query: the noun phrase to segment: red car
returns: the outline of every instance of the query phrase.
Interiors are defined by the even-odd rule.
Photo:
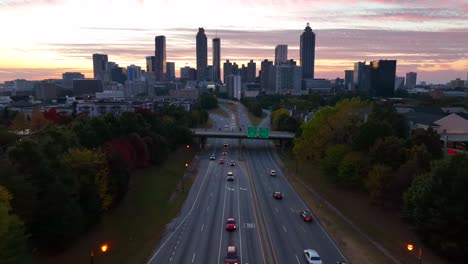
[[[235,246],[228,246],[227,255],[225,259],[225,263],[228,264],[236,264],[238,263],[238,259]]]
[[[227,155],[227,152],[222,152],[222,155]]]
[[[224,143],[224,147],[228,147],[229,146],[228,143]]]
[[[300,214],[304,221],[309,222],[310,222],[314,219],[313,218],[312,214],[308,211],[302,211]]]
[[[274,199],[282,199],[283,198],[283,194],[280,192],[274,192],[273,195]]]
[[[226,230],[229,231],[235,231],[237,227],[236,226],[236,220],[233,218],[228,218],[226,224]]]
[[[219,162],[219,164],[224,164],[224,160],[222,159],[220,159]]]

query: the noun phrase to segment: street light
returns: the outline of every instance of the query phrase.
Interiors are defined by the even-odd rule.
[[[422,264],[422,248],[420,245],[418,252],[418,263],[421,264]],[[415,248],[414,244],[408,243],[406,247],[408,251],[412,252]]]
[[[407,250],[410,251],[412,251],[414,247],[413,246],[412,244],[408,244],[407,246]]]
[[[190,147],[190,145],[188,143],[186,146],[186,149],[189,149]]]
[[[107,244],[102,244],[100,247],[100,249],[103,254],[107,252],[109,248],[108,244],[106,243]],[[95,250],[91,249],[90,254],[90,263],[93,264],[94,264],[94,251]]]

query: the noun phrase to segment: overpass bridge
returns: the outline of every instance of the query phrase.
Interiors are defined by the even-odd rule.
[[[200,138],[201,147],[204,148],[207,138],[236,138],[240,140],[245,139],[252,139],[275,140],[279,140],[282,146],[284,141],[294,140],[295,134],[290,132],[278,131],[270,131],[268,138],[258,137],[260,136],[254,137],[248,137],[247,132],[228,131],[220,130],[219,131],[202,129],[192,129],[193,136]]]

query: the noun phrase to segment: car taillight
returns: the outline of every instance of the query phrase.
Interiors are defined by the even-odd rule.
[[[236,225],[234,225],[234,230],[236,227]]]

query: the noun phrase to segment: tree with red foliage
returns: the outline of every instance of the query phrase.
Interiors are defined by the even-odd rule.
[[[124,159],[126,162],[130,170],[135,168],[136,166],[136,161],[137,157],[136,152],[133,146],[130,142],[128,138],[116,138],[104,144],[104,150],[108,157],[111,156],[116,153],[120,154]]]
[[[129,135],[129,140],[135,150],[136,154],[136,168],[145,168],[149,166],[150,160],[150,155],[147,144],[146,143],[137,133],[133,133]]]
[[[57,112],[55,108],[51,108],[47,111],[43,112],[44,117],[48,120],[52,121],[57,124],[58,124],[60,120],[60,116]]]

